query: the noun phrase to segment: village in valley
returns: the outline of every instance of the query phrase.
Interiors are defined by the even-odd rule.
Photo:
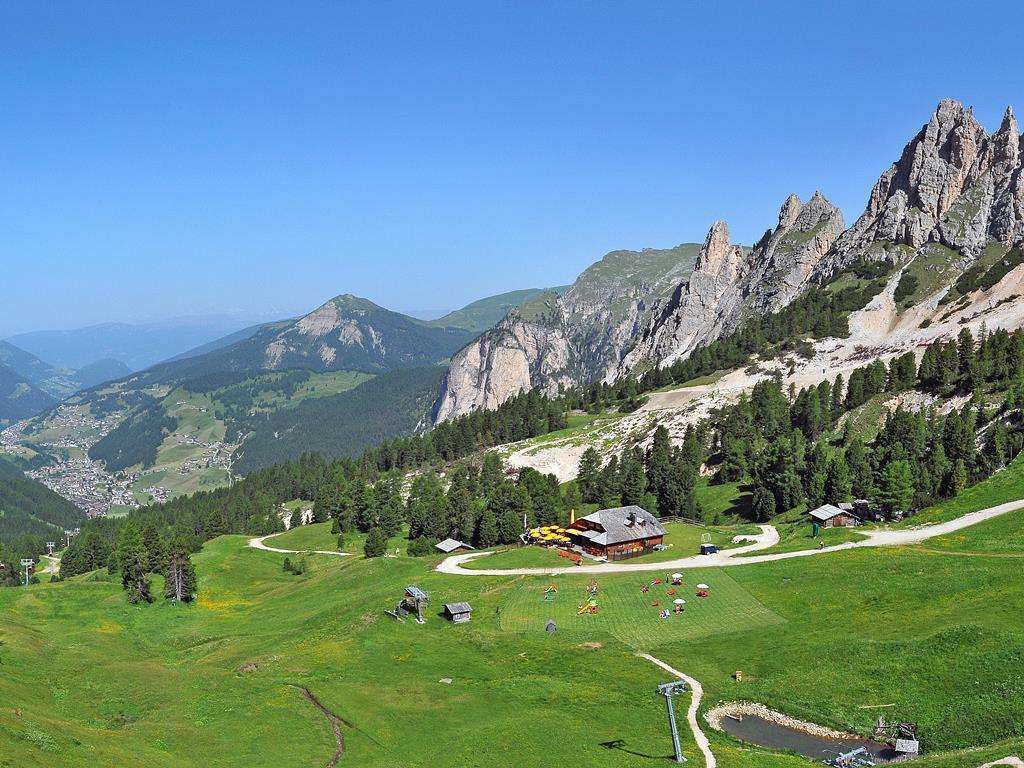
[[[146,504],[164,502],[181,492],[186,492],[207,477],[230,477],[234,446],[221,440],[207,440],[183,430],[167,436],[168,447],[177,446],[172,461],[153,467],[136,467],[109,471],[100,460],[90,458],[90,449],[122,422],[124,413],[116,410],[97,417],[88,404],[61,404],[47,414],[44,422],[22,421],[14,423],[0,430],[0,452],[29,461],[31,466],[24,474],[39,481],[86,512],[89,517],[120,515]],[[186,403],[178,403],[179,408],[195,408]]]

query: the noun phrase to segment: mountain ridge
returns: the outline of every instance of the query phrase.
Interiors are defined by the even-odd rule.
[[[539,323],[516,313],[455,356],[435,406],[435,422],[497,405],[518,392],[536,387],[550,394],[562,387],[614,380],[675,362],[738,327],[745,316],[777,312],[814,287],[827,291],[856,286],[868,291],[865,322],[853,335],[883,347],[891,331],[894,344],[920,344],[954,332],[949,323],[967,323],[986,313],[1003,328],[1024,326],[1024,315],[1011,284],[1024,280],[1017,268],[1024,260],[1024,140],[1012,109],[1008,107],[998,130],[989,134],[960,102],[946,98],[874,184],[864,212],[846,229],[841,212],[818,191],[805,204],[792,194],[781,206],[778,223],[749,250],[733,245],[725,221],[713,224],[691,271],[678,277],[671,290],[652,300],[638,299],[622,313],[633,321],[619,326],[615,344],[605,347],[605,355],[580,353],[568,340],[599,341],[607,330],[597,318],[568,315],[557,302],[537,314]],[[910,319],[902,316],[914,305],[921,307]]]

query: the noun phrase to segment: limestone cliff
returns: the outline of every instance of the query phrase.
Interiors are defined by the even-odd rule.
[[[645,326],[653,303],[670,293],[691,271],[700,246],[689,242],[671,249],[646,249],[642,251],[613,251],[587,269],[562,296],[549,292],[532,299],[509,314],[507,318],[454,355],[434,412],[437,422],[481,408],[494,408],[516,393],[536,387],[551,394],[561,386],[577,385],[614,373],[622,356]]]
[[[715,223],[708,235],[692,275],[678,287],[671,299],[658,308],[634,348],[625,356],[616,373],[621,376],[643,365],[664,365],[687,356],[695,349],[735,329],[746,315],[751,312],[770,313],[784,307],[802,291],[816,266],[843,230],[842,213],[818,192],[805,205],[793,194],[782,204],[776,229],[768,231],[749,252],[731,242],[728,227],[722,220]]]

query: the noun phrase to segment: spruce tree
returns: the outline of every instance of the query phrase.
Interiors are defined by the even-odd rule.
[[[143,545],[142,536],[133,523],[126,523],[119,533],[116,551],[117,564],[122,576],[122,584],[127,594],[129,603],[134,604],[141,602],[151,603],[153,601],[150,582],[147,577],[148,555]]]
[[[379,527],[375,527],[370,530],[368,535],[364,544],[364,554],[366,558],[380,557],[384,555],[387,547],[388,538],[384,531]]]
[[[476,533],[474,539],[475,546],[483,548],[494,546],[500,542],[500,534],[498,526],[498,522],[493,510],[488,507],[484,509],[480,516],[477,526]]]
[[[191,562],[188,550],[183,541],[175,539],[170,546],[166,569],[165,592],[165,598],[179,602],[190,602],[195,598],[197,591],[196,578],[194,568]]]
[[[600,479],[601,465],[600,455],[595,448],[591,446],[584,451],[579,464],[577,479],[584,503],[596,503],[601,501],[601,483]]]

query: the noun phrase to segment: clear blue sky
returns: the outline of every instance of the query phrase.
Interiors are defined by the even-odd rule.
[[[991,131],[1009,102],[1024,111],[1020,4],[866,3],[560,3],[38,3],[25,0],[0,9],[0,334],[113,320],[151,319],[212,311],[286,312],[309,308],[332,295],[349,291],[398,309],[446,308],[499,291],[567,282],[606,251],[702,240],[714,218],[726,218],[736,239],[749,243],[774,222],[779,204],[790,191],[807,198],[818,187],[852,219],[863,210],[870,187],[944,96],[965,100]]]

